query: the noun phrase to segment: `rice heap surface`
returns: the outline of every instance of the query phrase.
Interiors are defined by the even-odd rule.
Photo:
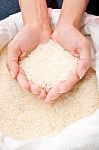
[[[77,58],[72,56],[70,53],[70,52],[64,50],[59,44],[55,43],[51,40],[48,43],[44,44],[40,44],[27,58],[20,62],[21,67],[22,67],[25,72],[27,76],[27,79],[32,81],[41,87],[45,87],[47,85],[51,85],[49,86],[53,87],[59,83],[60,81],[64,81],[64,80],[68,79],[69,75],[75,68],[77,64]]]
[[[31,93],[22,90],[19,86],[16,81],[11,78],[6,66],[6,50],[4,49],[1,54],[0,57],[0,130],[8,135],[20,140],[25,139],[30,139],[36,137],[52,136],[59,133],[61,131],[67,126],[75,121],[76,121],[84,117],[89,115],[94,112],[98,107],[99,109],[99,96],[96,83],[96,79],[94,71],[91,69],[84,78],[84,79],[79,82],[71,91],[63,95],[59,98],[56,101],[52,106],[47,105]]]

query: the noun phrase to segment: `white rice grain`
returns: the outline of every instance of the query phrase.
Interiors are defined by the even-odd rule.
[[[69,76],[69,75],[75,68],[77,64],[77,58],[71,55],[70,52],[67,51],[62,48],[59,44],[55,43],[51,40],[48,43],[44,44],[40,44],[27,58],[20,62],[21,67],[23,68],[26,74],[28,80],[30,80],[37,84],[37,85],[41,87],[46,87],[44,86],[49,85],[52,87],[56,86],[60,81],[62,81],[66,80]]]

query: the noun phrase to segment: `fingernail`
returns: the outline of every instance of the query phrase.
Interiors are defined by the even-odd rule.
[[[57,97],[55,97],[51,99],[51,101],[55,100]]]
[[[48,104],[53,102],[57,97],[52,97],[54,98],[46,99],[45,98],[45,103]]]
[[[32,93],[36,95],[39,95],[40,93],[33,91]]]
[[[68,91],[61,91],[57,93],[62,94],[63,94],[67,92]]]
[[[28,92],[28,90],[24,89],[23,88],[24,92]]]
[[[15,78],[13,72],[12,71],[10,73],[13,80]]]
[[[81,80],[84,76],[86,72],[86,69],[82,69],[79,73],[79,77]]]

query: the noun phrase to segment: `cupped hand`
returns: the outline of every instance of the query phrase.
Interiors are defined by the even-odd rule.
[[[43,43],[47,43],[50,38],[51,34],[51,30],[49,29],[44,28],[44,29],[40,27],[34,27],[30,25],[25,25],[23,28],[9,44],[8,46],[7,59],[7,66],[10,73],[13,79],[16,79],[20,86],[25,90],[30,91],[37,95],[41,98],[45,98],[46,94],[44,90],[39,88],[39,87],[32,82],[27,80],[26,76],[25,75],[24,70],[22,70],[19,66],[19,61],[23,59],[32,51],[39,45],[37,44]]]
[[[50,89],[45,100],[45,102],[49,103],[54,101],[57,98],[62,95],[62,94],[67,92],[72,89],[75,84],[81,79],[82,79],[85,74],[88,70],[90,68],[91,62],[90,42],[86,37],[81,34],[79,30],[72,26],[65,27],[61,26],[58,27],[57,26],[52,35],[52,39],[59,44],[66,50],[70,51],[72,55],[78,57],[78,61],[79,60],[75,71],[74,69],[74,72],[72,72],[67,80],[63,82],[61,82],[54,88]]]

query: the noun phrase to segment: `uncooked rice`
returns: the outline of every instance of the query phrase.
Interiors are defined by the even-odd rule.
[[[46,87],[44,86],[49,85],[52,87],[56,86],[60,81],[64,81],[64,80],[68,79],[70,73],[76,68],[77,62],[77,58],[71,55],[71,53],[63,49],[60,45],[56,43],[51,40],[49,42],[45,44],[41,44],[26,58],[22,61],[20,62],[21,66],[25,72],[27,77],[27,79],[32,81],[41,87]]]
[[[35,137],[39,137],[52,136],[57,134],[70,124],[84,117],[89,115],[94,112],[98,107],[99,109],[99,93],[97,89],[96,80],[95,74],[93,70],[91,69],[83,79],[69,92],[63,95],[59,98],[57,100],[53,105],[46,105],[46,104],[31,93],[22,90],[19,86],[16,81],[12,79],[7,69],[6,64],[6,51],[4,48],[4,50],[0,56],[0,131],[3,132],[8,135],[20,140],[25,139],[31,139]]]

